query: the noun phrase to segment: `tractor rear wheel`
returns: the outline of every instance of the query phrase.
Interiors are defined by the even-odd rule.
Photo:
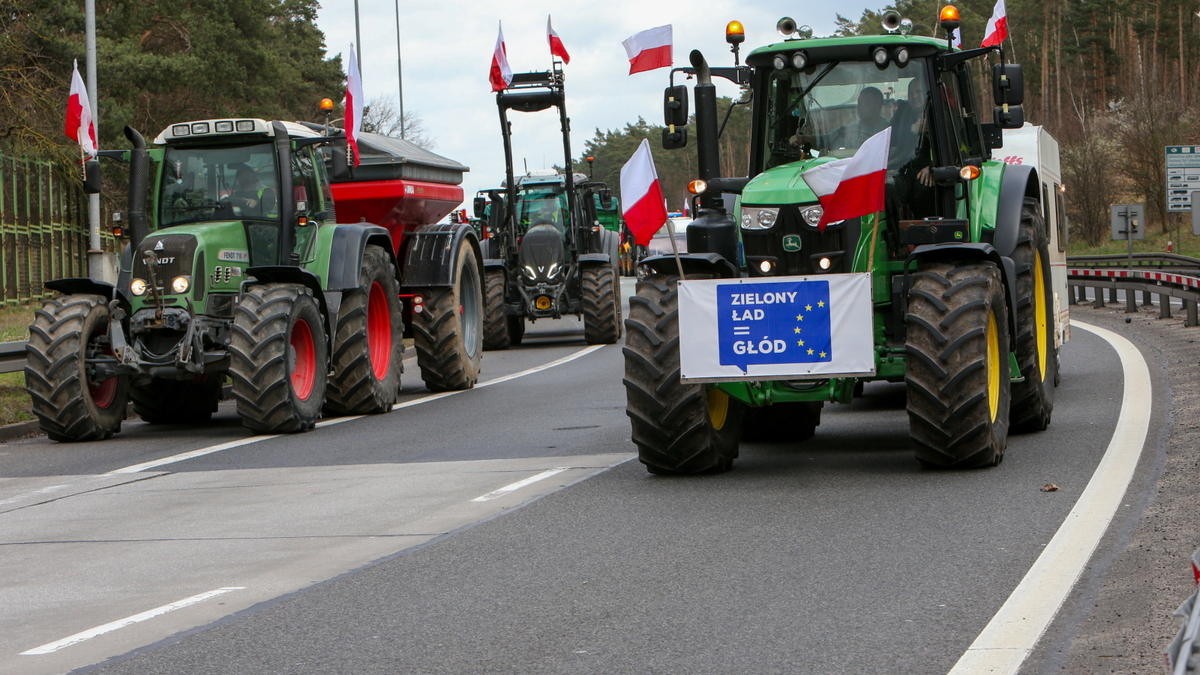
[[[463,241],[457,257],[457,268],[454,275],[455,286],[427,288],[423,312],[413,315],[414,342],[423,379],[428,389],[435,392],[471,389],[478,379],[483,348],[483,293],[479,265],[470,242]]]
[[[27,346],[26,385],[39,426],[52,440],[67,442],[99,440],[109,438],[118,431],[125,416],[130,378],[123,375],[95,381],[87,360],[113,356],[109,334],[110,310],[103,296],[82,294],[47,300],[36,314]]]
[[[777,403],[759,408],[748,408],[745,414],[741,439],[748,442],[801,442],[811,439],[820,423],[821,412],[824,404],[822,401]]]
[[[999,268],[989,262],[971,261],[959,263],[926,263],[913,276],[907,318],[907,407],[910,423],[910,435],[916,447],[916,456],[923,464],[940,467],[961,468],[996,465],[1002,460],[1007,441],[1010,401],[1010,351],[1007,307]]]
[[[329,362],[327,342],[320,310],[310,290],[301,284],[274,283],[253,286],[243,292],[236,307],[230,347],[233,391],[238,413],[247,428],[260,433],[288,433],[305,431],[313,428],[320,416],[325,397]]]
[[[719,473],[730,469],[737,454],[744,409],[743,404],[719,389],[710,389],[703,385],[680,383],[680,374],[677,276],[652,274],[637,284],[637,294],[630,298],[629,332],[623,352],[625,356],[625,376],[623,381],[627,392],[627,415],[631,418],[633,442],[638,446],[640,460],[652,474]]]
[[[582,272],[582,303],[585,339],[588,344],[612,344],[618,341],[621,336],[621,312],[617,279],[613,266],[606,264],[585,266]]]
[[[1058,365],[1055,344],[1055,320],[1048,238],[1038,200],[1026,198],[1023,207],[1017,246],[1012,256],[1017,271],[1016,346],[1015,350],[1018,367],[1025,381],[1012,384],[1012,400],[1010,416],[1011,432],[1030,432],[1045,430],[1051,422]]]
[[[145,385],[132,386],[129,393],[134,412],[145,422],[151,424],[200,424],[208,421],[217,409],[221,396],[224,376],[219,374],[206,374],[187,380],[176,380],[155,378]]]
[[[361,265],[359,288],[343,294],[333,338],[332,370],[334,374],[329,380],[325,409],[332,414],[341,415],[375,414],[389,412],[397,397],[401,378],[403,354],[403,323],[398,284],[393,264],[385,249],[369,244],[365,249]]]
[[[506,316],[505,312],[506,280],[506,272],[502,269],[488,269],[485,275],[483,334],[483,349],[488,350],[506,350],[512,344],[511,325],[511,317]]]

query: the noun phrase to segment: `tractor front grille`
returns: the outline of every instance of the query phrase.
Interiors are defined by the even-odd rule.
[[[197,238],[190,234],[168,234],[147,237],[139,245],[133,256],[133,277],[149,281],[149,271],[145,262],[147,252],[152,253],[159,261],[156,272],[159,288],[169,289],[171,280],[179,276],[191,276],[197,244]]]
[[[804,222],[798,205],[785,205],[780,207],[780,211],[775,225],[768,230],[742,230],[744,253],[751,276],[811,275],[851,271],[853,256],[859,240],[860,219],[852,219],[828,226],[822,232]],[[829,269],[823,270],[816,265],[822,254],[829,254],[833,264]],[[759,263],[768,259],[772,264],[772,272],[764,275],[760,270]],[[785,248],[785,237],[791,243],[790,250]]]

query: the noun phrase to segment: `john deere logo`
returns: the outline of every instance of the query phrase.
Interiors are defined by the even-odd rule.
[[[802,242],[800,236],[792,234],[793,235],[786,235],[783,239],[783,247],[786,252],[799,252],[802,247]]]
[[[954,234],[954,238],[960,240],[962,239],[964,235],[962,231],[955,231]]]

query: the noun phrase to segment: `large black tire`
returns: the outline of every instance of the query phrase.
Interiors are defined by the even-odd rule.
[[[220,374],[206,374],[185,381],[155,378],[145,385],[131,386],[129,393],[134,412],[145,422],[151,424],[200,424],[208,421],[217,409],[221,396],[224,376]]]
[[[343,293],[333,338],[332,375],[329,379],[324,410],[334,415],[380,414],[390,411],[399,391],[404,353],[403,340],[403,318],[394,264],[385,249],[369,244],[365,249],[360,270],[360,288]]]
[[[503,269],[488,269],[485,275],[483,337],[483,349],[488,350],[504,350],[509,348],[512,343],[511,334],[511,317],[506,316],[505,310],[506,282],[507,275]]]
[[[125,416],[129,384],[129,376],[118,376],[99,382],[89,382],[86,358],[112,354],[109,332],[110,311],[103,296],[82,294],[47,300],[36,314],[27,346],[26,385],[40,427],[52,440],[70,442],[107,439],[118,431]]]
[[[613,267],[607,264],[585,266],[582,271],[582,304],[585,340],[590,344],[614,344],[621,338],[621,313],[618,280]]]
[[[1012,384],[1012,401],[1010,415],[1010,430],[1015,433],[1042,431],[1051,423],[1058,366],[1055,344],[1055,322],[1048,235],[1037,199],[1025,198],[1017,245],[1012,255],[1017,274],[1016,343],[1016,360],[1024,381]]]
[[[759,408],[747,408],[744,419],[741,440],[749,442],[764,442],[768,443],[787,442],[801,442],[811,439],[820,423],[821,413],[824,403],[819,401],[813,402],[795,402],[777,403]]]
[[[293,433],[312,429],[320,416],[325,397],[329,362],[328,347],[320,310],[310,290],[301,284],[273,283],[253,286],[243,292],[236,307],[230,347],[233,391],[238,413],[247,428],[260,433]]]
[[[1010,371],[1008,315],[1001,276],[997,267],[989,262],[971,261],[956,263],[926,263],[913,277],[907,317],[907,409],[917,458],[925,465],[953,468],[965,468],[996,465],[1002,460],[1007,440],[1010,400]]]
[[[423,312],[413,315],[414,342],[423,379],[428,389],[435,392],[470,389],[477,383],[483,347],[483,289],[479,266],[470,243],[464,240],[458,253],[453,287],[427,288]]]
[[[716,473],[729,470],[738,452],[744,406],[720,390],[680,382],[677,276],[653,274],[637,284],[637,295],[630,298],[630,316],[626,323],[629,330],[626,338],[624,383],[627,393],[627,415],[631,418],[633,442],[638,446],[640,460],[652,474]]]

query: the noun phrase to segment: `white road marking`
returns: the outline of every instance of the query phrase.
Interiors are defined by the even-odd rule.
[[[568,470],[569,467],[557,467],[545,471],[520,481],[518,481],[471,500],[473,502],[485,502],[512,492],[526,486],[553,476]]]
[[[28,656],[49,654],[64,648],[119,629],[137,623],[180,609],[235,590],[241,590],[245,587],[226,587],[203,593],[97,627],[76,634],[26,651],[19,654]]]
[[[1146,439],[1151,411],[1152,390],[1148,368],[1138,349],[1125,338],[1108,330],[1073,320],[1072,325],[1093,333],[1108,342],[1118,354],[1122,365],[1124,384],[1121,411],[1109,445],[1090,481],[1059,529],[1014,591],[952,669],[949,675],[1012,674],[1017,672],[1057,613],[1087,564],[1119,507],[1135,471]]]
[[[605,345],[593,345],[546,364],[476,384],[473,389],[445,392],[429,395],[394,405],[392,410],[410,407],[498,384],[541,372],[569,362],[587,355],[603,347]],[[104,475],[113,475],[134,473],[242,446],[276,438],[281,435],[277,434],[253,436],[134,465],[115,470]],[[317,423],[316,427],[321,428],[367,417],[366,415],[334,418]]]

